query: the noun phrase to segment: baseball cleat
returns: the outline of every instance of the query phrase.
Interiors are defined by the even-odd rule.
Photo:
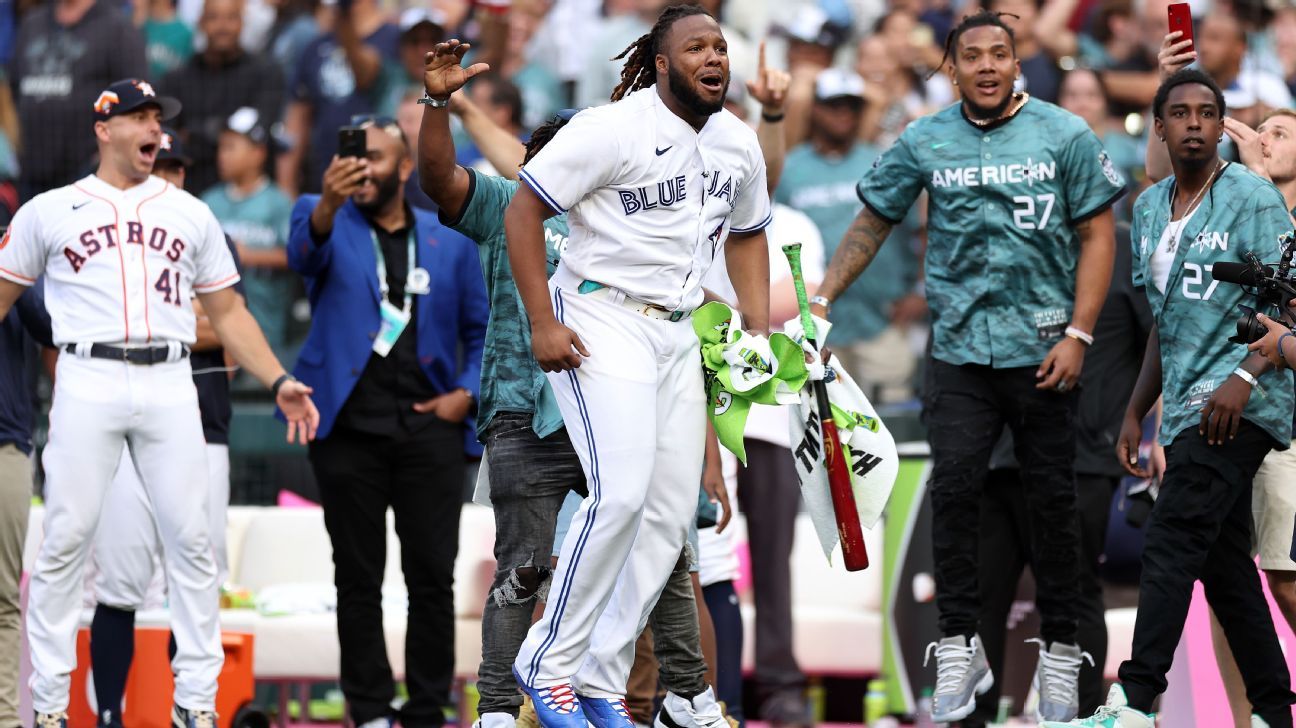
[[[1099,707],[1093,716],[1068,722],[1049,721],[1041,724],[1041,728],[1064,728],[1078,726],[1086,728],[1155,728],[1155,715],[1145,713],[1129,707],[1125,693],[1120,684],[1113,684],[1109,692],[1106,704]]]
[[[587,728],[587,717],[572,685],[567,683],[540,688],[534,688],[526,684],[514,667],[513,672],[523,692],[530,697],[537,718],[542,728]]]
[[[655,728],[729,728],[730,724],[716,700],[712,688],[708,686],[704,692],[689,700],[670,692],[666,696],[654,722]]]
[[[960,634],[929,644],[924,662],[925,667],[934,647],[937,660],[937,681],[933,696],[932,719],[937,722],[953,722],[967,717],[975,710],[976,697],[988,691],[993,686],[993,677],[979,636],[973,636],[970,641]]]
[[[68,724],[68,716],[66,712],[54,713],[42,713],[36,712],[34,718],[34,728],[67,728]]]
[[[629,714],[624,698],[594,698],[580,696],[579,702],[590,725],[596,728],[636,728]]]
[[[192,710],[175,705],[172,710],[172,728],[217,728],[217,716],[214,711]]]
[[[1076,645],[1054,642],[1048,649],[1042,639],[1026,640],[1040,645],[1040,656],[1031,686],[1040,695],[1035,717],[1039,722],[1052,721],[1069,721],[1076,717],[1079,709],[1078,690],[1078,680],[1083,661],[1087,659],[1092,667],[1094,658]]]

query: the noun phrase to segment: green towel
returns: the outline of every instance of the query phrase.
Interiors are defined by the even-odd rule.
[[[696,310],[692,316],[693,328],[700,341],[707,391],[710,403],[709,416],[721,444],[735,454],[742,463],[746,464],[743,440],[746,420],[752,404],[781,405],[800,403],[799,393],[809,379],[802,348],[786,334],[776,333],[768,337],[749,334],[742,330],[741,315],[721,302],[711,302]]]

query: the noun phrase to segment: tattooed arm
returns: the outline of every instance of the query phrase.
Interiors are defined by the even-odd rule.
[[[846,233],[832,259],[817,293],[830,301],[834,300],[858,277],[874,258],[893,227],[893,223],[887,221],[865,206],[861,210]],[[827,318],[826,308],[818,304],[812,304],[812,312],[816,315]]]

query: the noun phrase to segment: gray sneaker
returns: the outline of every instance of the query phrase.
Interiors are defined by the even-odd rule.
[[[1083,661],[1087,659],[1092,667],[1094,663],[1092,656],[1080,650],[1079,646],[1055,642],[1048,650],[1045,642],[1040,639],[1026,640],[1040,645],[1040,655],[1032,684],[1039,697],[1036,715],[1039,722],[1049,721],[1064,722],[1073,720],[1078,715],[1078,678]]]
[[[970,641],[962,635],[942,639],[937,643],[929,643],[924,661],[925,667],[934,649],[937,660],[937,681],[933,696],[932,719],[938,723],[957,721],[969,716],[975,708],[977,696],[983,694],[993,686],[993,679],[979,635],[973,636]]]

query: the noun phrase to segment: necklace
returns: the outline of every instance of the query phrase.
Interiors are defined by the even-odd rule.
[[[1015,116],[1025,104],[1029,98],[1028,94],[1024,92],[1020,92],[1015,94],[1009,108],[1001,115],[993,119],[975,119],[965,114],[965,118],[977,127],[984,127],[996,123]]]
[[[1174,254],[1179,244],[1186,221],[1193,213],[1203,198],[1205,191],[1209,188],[1220,171],[1224,166],[1223,160],[1218,160],[1216,165],[1209,177],[1190,201],[1177,222],[1179,223],[1179,230],[1173,235],[1173,239],[1169,243],[1167,249],[1169,253]],[[1175,221],[1169,223],[1174,226]],[[1173,195],[1172,197],[1172,209],[1173,207]]]

